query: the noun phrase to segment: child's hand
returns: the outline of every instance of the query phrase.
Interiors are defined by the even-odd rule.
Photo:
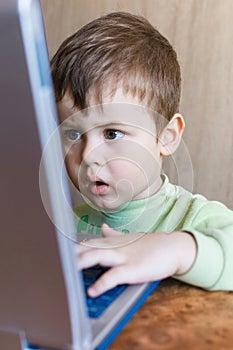
[[[92,239],[75,247],[78,255],[79,265],[81,269],[89,267],[98,264],[111,267],[108,271],[101,276],[87,291],[90,296],[95,297],[112,288],[119,284],[131,284],[159,280],[176,274],[179,275],[188,271],[192,265],[195,259],[197,249],[195,240],[191,234],[184,232],[178,232],[166,233],[162,232],[154,233],[138,233],[122,234],[109,228],[107,225],[102,225],[102,234],[105,238]]]

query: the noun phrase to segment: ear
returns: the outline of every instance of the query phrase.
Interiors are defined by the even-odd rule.
[[[158,139],[159,144],[160,142],[160,152],[161,156],[166,156],[170,155],[174,153],[178,147],[180,143],[185,126],[185,123],[183,117],[179,114],[175,114],[159,136]]]

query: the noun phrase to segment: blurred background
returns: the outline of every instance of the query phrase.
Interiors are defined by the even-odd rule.
[[[113,11],[125,11],[144,16],[169,40],[177,52],[182,72],[182,96],[180,110],[186,121],[186,128],[181,146],[174,156],[165,161],[164,168],[171,181],[176,183],[195,193],[204,194],[207,198],[221,201],[233,209],[233,68],[233,0],[105,0],[41,0],[50,59],[63,40],[89,21],[95,18]]]

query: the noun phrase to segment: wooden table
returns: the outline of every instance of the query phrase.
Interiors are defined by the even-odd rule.
[[[209,292],[193,287],[187,285],[172,279],[167,279],[161,283],[129,322],[110,346],[108,350],[209,350],[224,350],[226,349],[233,350],[233,292]]]

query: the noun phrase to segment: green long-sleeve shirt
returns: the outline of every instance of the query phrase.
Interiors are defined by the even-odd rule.
[[[78,233],[100,234],[100,227],[103,223],[107,223],[111,228],[127,233],[134,232],[162,232],[185,231],[192,233],[196,240],[198,249],[196,259],[191,269],[185,274],[176,278],[185,282],[211,290],[233,290],[233,212],[221,203],[214,201],[209,201],[204,197],[200,195],[194,195],[180,187],[169,183],[168,178],[163,175],[163,185],[157,193],[150,197],[145,199],[132,201],[128,203],[115,212],[100,212],[91,207],[86,204],[81,205],[74,210],[76,218],[77,230]]]

